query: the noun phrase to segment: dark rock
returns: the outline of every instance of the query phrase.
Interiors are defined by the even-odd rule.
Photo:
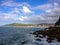
[[[60,16],[58,20],[55,24],[55,26],[60,26]]]
[[[57,39],[58,42],[60,42],[60,39]]]
[[[43,36],[39,36],[39,38],[43,38]]]
[[[0,45],[4,45],[2,42]]]
[[[33,33],[28,33],[31,34]]]
[[[47,28],[50,29],[52,29],[52,27]]]
[[[51,38],[47,38],[46,42],[47,41],[49,43],[53,42],[52,41],[52,39]]]
[[[44,37],[46,37],[45,33],[43,36]]]
[[[36,31],[32,33],[35,35],[37,35],[39,31]]]
[[[53,40],[48,40],[48,43],[51,43],[52,41]]]
[[[41,41],[41,39],[36,39],[36,41]]]
[[[33,32],[34,35],[36,35],[36,32]]]
[[[0,45],[4,45],[2,42]]]
[[[49,30],[49,28],[45,28],[44,30]]]

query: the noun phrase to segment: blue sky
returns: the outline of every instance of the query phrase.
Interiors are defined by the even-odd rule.
[[[59,10],[60,12],[60,4],[59,0],[55,1],[57,0],[0,0],[0,25],[8,24],[13,23],[19,23],[30,24],[34,24],[47,23],[55,23],[57,20],[60,13]]]

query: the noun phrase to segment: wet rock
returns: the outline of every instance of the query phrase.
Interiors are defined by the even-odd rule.
[[[43,38],[43,35],[39,35],[39,38]]]
[[[37,35],[39,31],[36,31],[32,33],[35,35]]]
[[[43,41],[40,39],[36,39],[36,41]]]
[[[53,42],[52,41],[52,39],[51,38],[47,38],[46,42],[47,41],[49,43]]]
[[[57,39],[58,42],[60,42],[60,39]]]
[[[28,34],[33,34],[33,32],[32,32]]]
[[[48,40],[48,43],[51,43],[52,41],[53,40]]]
[[[4,45],[2,42],[0,45]]]
[[[39,36],[39,38],[44,38],[41,36]]]

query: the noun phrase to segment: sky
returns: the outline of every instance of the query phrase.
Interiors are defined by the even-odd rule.
[[[58,19],[60,15],[60,0],[0,0],[0,25],[3,25],[12,23],[16,23],[29,24],[34,24],[47,23],[55,23]]]

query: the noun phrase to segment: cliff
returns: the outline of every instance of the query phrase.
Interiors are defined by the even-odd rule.
[[[58,20],[55,24],[55,26],[60,26],[60,16]]]

